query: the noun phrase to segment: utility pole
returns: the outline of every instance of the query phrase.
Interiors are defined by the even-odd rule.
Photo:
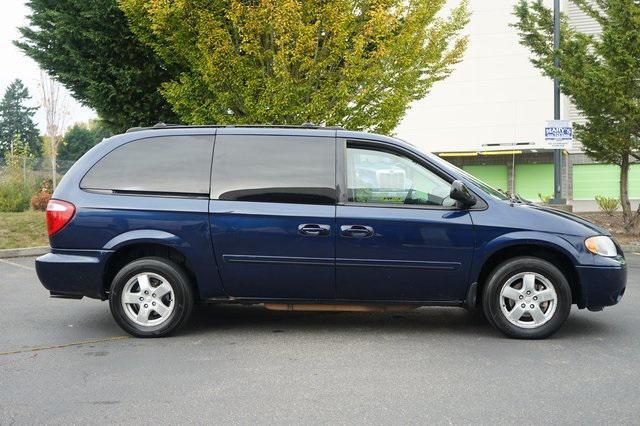
[[[554,149],[554,196],[550,204],[566,204],[566,200],[562,198],[562,149]],[[554,0],[554,51],[558,51],[560,43],[560,0]],[[560,120],[560,91],[558,79],[554,77],[554,120]],[[554,66],[559,68],[560,66],[559,58],[556,56],[554,60]]]

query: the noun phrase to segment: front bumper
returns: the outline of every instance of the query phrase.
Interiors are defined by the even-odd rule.
[[[81,250],[54,250],[50,253],[39,257],[35,260],[36,271],[39,279],[43,286],[50,291],[51,295],[56,297],[79,298],[84,296],[103,300],[106,298],[103,280],[106,261],[111,252],[107,251]]]
[[[577,266],[577,270],[581,287],[580,299],[578,303],[579,307],[586,307],[591,310],[601,310],[603,307],[617,304],[621,299],[625,292],[627,280],[627,269],[624,263],[619,266]]]

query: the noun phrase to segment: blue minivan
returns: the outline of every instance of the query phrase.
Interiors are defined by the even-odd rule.
[[[114,319],[127,332],[138,337],[165,336],[184,324],[197,302],[263,304],[267,309],[378,312],[410,310],[423,306],[463,307],[481,312],[495,328],[515,338],[543,338],[557,331],[569,315],[572,304],[595,311],[617,303],[625,292],[627,274],[623,252],[607,231],[576,216],[509,197],[441,159],[395,138],[337,128],[305,126],[177,126],[160,124],[108,138],[86,153],[64,176],[47,207],[47,224],[52,251],[36,260],[38,277],[53,297],[108,299]]]

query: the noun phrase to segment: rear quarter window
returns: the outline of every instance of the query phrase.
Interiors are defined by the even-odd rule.
[[[164,136],[141,139],[127,143],[113,150],[94,165],[81,181],[81,188],[89,190],[110,190],[116,192],[172,194],[209,195],[211,161],[213,149],[213,136]]]

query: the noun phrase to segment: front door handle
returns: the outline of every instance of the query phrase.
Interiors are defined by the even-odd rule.
[[[363,225],[342,225],[340,228],[342,236],[353,238],[366,238],[370,237],[374,235],[374,231],[372,227]]]
[[[328,236],[330,233],[330,225],[318,224],[300,224],[298,227],[298,234],[305,236]]]

